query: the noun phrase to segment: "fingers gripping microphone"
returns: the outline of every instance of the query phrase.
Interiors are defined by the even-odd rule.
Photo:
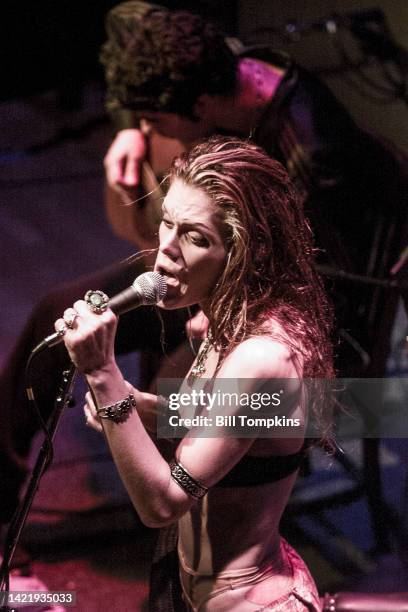
[[[167,290],[167,286],[163,277],[158,272],[146,272],[137,277],[130,287],[129,287],[109,300],[108,307],[111,308],[116,315],[120,315],[125,313],[140,306],[156,304],[165,297]],[[61,342],[64,334],[63,332],[56,332],[48,336],[33,349],[32,355],[48,347],[51,347]]]

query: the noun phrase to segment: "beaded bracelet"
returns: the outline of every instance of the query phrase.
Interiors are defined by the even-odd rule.
[[[169,464],[172,477],[183,490],[195,499],[199,499],[206,495],[209,489],[200,483],[190,475],[184,467],[179,463],[175,459]]]
[[[119,422],[123,421],[131,410],[136,407],[136,401],[133,395],[129,394],[127,397],[113,404],[104,406],[96,409],[96,411],[99,417],[103,419],[107,419],[111,420],[115,422]]]

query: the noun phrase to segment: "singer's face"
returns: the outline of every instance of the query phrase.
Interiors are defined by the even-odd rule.
[[[221,234],[221,222],[211,200],[203,190],[186,185],[182,180],[174,180],[163,203],[163,217],[159,231],[160,245],[154,269],[165,277],[168,288],[166,296],[158,305],[167,309],[179,308],[194,304],[200,304],[204,311],[209,297],[224,268],[226,257],[226,252]]]

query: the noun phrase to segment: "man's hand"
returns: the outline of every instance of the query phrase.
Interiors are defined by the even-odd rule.
[[[107,181],[110,187],[120,194],[132,195],[140,184],[141,170],[141,165],[146,155],[146,143],[145,136],[140,129],[125,129],[118,132],[109,149],[104,159],[104,163]]]

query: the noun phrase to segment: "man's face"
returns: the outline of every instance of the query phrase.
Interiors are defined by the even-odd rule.
[[[139,114],[146,122],[148,126],[151,126],[156,132],[165,137],[176,139],[186,143],[191,143],[206,137],[212,135],[214,131],[214,127],[204,120],[200,118],[193,120],[175,113],[171,113],[155,111],[144,111]]]

